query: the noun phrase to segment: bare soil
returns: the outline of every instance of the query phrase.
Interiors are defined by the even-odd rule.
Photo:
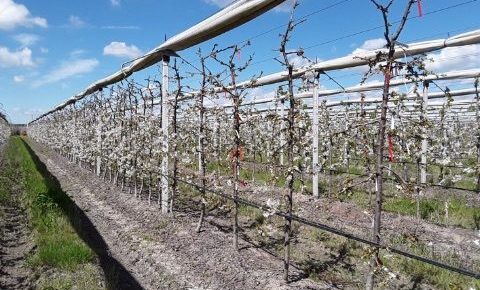
[[[292,282],[287,284],[282,281],[283,263],[280,258],[261,248],[253,246],[248,240],[240,240],[240,251],[233,250],[233,237],[229,232],[228,225],[224,227],[213,218],[209,218],[210,223],[206,223],[201,233],[196,234],[197,213],[187,209],[172,215],[161,215],[157,205],[151,205],[128,194],[122,192],[116,187],[106,183],[97,178],[90,172],[70,163],[66,159],[36,143],[29,142],[32,148],[47,168],[58,180],[62,188],[83,212],[104,240],[111,256],[133,275],[144,289],[327,289],[336,287],[329,283],[307,279],[304,272],[293,266],[291,276]]]

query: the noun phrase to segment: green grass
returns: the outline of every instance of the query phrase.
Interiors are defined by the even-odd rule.
[[[285,176],[281,172],[277,172],[275,180],[269,171],[261,170],[257,168],[254,173],[252,168],[240,168],[240,179],[250,183],[253,179],[256,183],[262,185],[271,185],[279,187],[284,187],[286,180]],[[211,162],[206,165],[207,172],[211,172],[215,171],[219,174],[226,176],[231,176],[232,174],[230,165],[226,162]],[[294,183],[294,191],[300,191],[302,184],[298,177],[296,177]],[[310,192],[312,191],[312,182],[310,178],[305,180],[305,186],[307,191]],[[195,169],[199,166],[194,165],[191,169]]]
[[[343,268],[338,266],[342,264],[333,264],[319,269],[307,267],[303,269],[308,273],[310,278],[316,281],[325,281],[325,278],[334,280],[336,279],[345,283],[359,281],[363,281],[363,274],[362,265],[366,265],[371,253],[366,247],[362,247],[357,243],[338,236],[315,229],[307,229],[307,233],[300,233],[309,239],[309,243],[320,243],[332,253],[340,253],[342,249],[347,250],[345,256],[346,260],[353,264],[357,265],[354,272],[345,272]],[[415,280],[420,288],[422,283],[432,286],[432,289],[480,289],[480,280],[476,280],[429,264],[390,253],[389,251],[381,250],[383,265],[395,273],[399,273],[412,282]],[[421,243],[411,241],[405,237],[400,236],[390,244],[394,246],[398,244],[409,247],[409,251],[418,255],[426,257],[431,256],[431,248]],[[452,253],[448,254],[444,253],[442,260],[449,264],[458,266],[455,261],[459,259]],[[315,263],[308,254],[300,264],[304,267]],[[327,258],[323,258],[318,261],[323,267]],[[378,283],[383,278],[378,277]],[[308,247],[308,243],[304,246]]]
[[[407,274],[412,277],[413,280],[429,284],[435,286],[436,289],[480,289],[480,280],[476,280],[472,278],[462,275],[416,260],[396,255],[389,254],[384,256],[382,260],[387,267]],[[418,242],[413,242],[404,237],[399,237],[395,244],[409,245],[407,246],[411,249],[409,251],[420,256],[426,257],[431,256],[431,249],[427,246]],[[454,253],[444,253],[442,260],[451,265],[460,266],[455,264],[458,259]]]
[[[98,270],[93,264],[85,264],[80,267],[79,271],[75,271],[73,274],[65,271],[61,271],[54,276],[40,281],[41,286],[40,289],[45,290],[69,290],[71,289],[88,290],[104,289],[105,287],[95,279],[97,274]]]
[[[463,200],[455,198],[448,201],[448,218],[447,220],[445,209],[445,203],[442,201],[431,199],[422,199],[420,202],[420,215],[422,219],[429,220],[439,223],[445,223],[471,229],[478,229],[479,218],[480,214],[480,207],[470,206]],[[388,212],[392,212],[404,215],[416,216],[416,203],[414,199],[402,197],[387,198],[384,204],[384,210]]]
[[[445,205],[443,201],[431,199],[422,199],[420,202],[420,215],[422,219],[444,224],[454,225],[470,229],[478,229],[480,226],[480,207],[468,205],[464,200],[458,198],[454,198],[449,201],[448,211],[449,211],[448,219],[446,218]],[[411,216],[416,216],[416,203],[415,198],[394,196],[399,191],[395,186],[391,186],[387,183],[384,188],[385,194],[384,211],[391,212]],[[242,168],[240,178],[247,181],[252,180],[252,174],[257,184],[271,184],[275,186],[281,187],[285,186],[285,176],[279,176],[274,182],[270,173],[265,171],[258,170],[253,174],[253,170],[246,168]],[[348,197],[363,208],[369,207],[368,195],[364,192],[354,190]],[[297,177],[294,183],[294,189],[299,192],[301,188],[301,183]],[[312,183],[311,179],[307,179],[305,183],[307,192],[312,190]],[[457,184],[462,187],[474,187],[473,182],[469,182],[472,184]],[[321,182],[320,187],[322,193],[328,185]],[[351,169],[356,167],[350,166]]]
[[[470,177],[466,177],[461,180],[455,183],[455,184],[457,187],[471,190],[475,190],[477,185],[475,179]]]
[[[23,187],[25,191],[23,201],[27,210],[30,224],[35,233],[35,242],[37,246],[37,250],[30,259],[31,266],[47,266],[55,268],[73,270],[83,264],[90,262],[94,259],[94,253],[78,236],[70,223],[67,215],[64,211],[67,205],[68,197],[58,186],[50,176],[44,176],[38,169],[23,140],[19,137],[12,137],[9,142],[7,150],[7,158],[14,156],[13,161],[18,163],[19,169],[23,178]]]
[[[38,251],[37,254],[31,258],[31,263],[34,265],[40,264],[65,269],[73,270],[78,266],[92,260],[92,252],[77,236],[66,219],[64,218],[56,218],[55,221],[57,223],[54,228],[63,234],[60,235],[47,229],[41,232],[44,233],[37,238]]]
[[[445,205],[445,201],[436,199],[426,198],[420,200],[420,217],[425,220],[440,224],[444,224],[462,227],[468,229],[480,230],[480,206],[469,205],[467,201],[457,197],[458,198],[450,198],[448,202],[448,220],[446,216]],[[413,197],[397,196],[392,195],[390,196],[385,196],[383,206],[383,211],[409,216],[416,216],[416,201]],[[367,193],[355,189],[349,197],[352,202],[363,208],[370,208],[370,206]],[[374,195],[370,198],[374,199]]]
[[[18,165],[21,159],[15,153],[15,146],[12,142],[8,142],[5,146],[5,148],[3,152],[4,156],[0,160],[0,203],[4,204],[12,202],[12,191],[17,185],[19,172],[18,171]]]
[[[384,210],[388,212],[392,212],[401,214],[405,215],[416,216],[416,200],[405,197],[397,197],[395,198],[387,199],[384,205]],[[426,199],[420,201],[420,215],[422,219],[428,219],[432,213],[443,211],[442,206],[439,202],[432,200],[424,200]]]
[[[456,274],[438,267],[414,260],[398,257],[397,267],[406,273],[407,273],[416,279],[433,285],[437,287],[437,289],[480,289],[480,282],[462,275]]]
[[[262,225],[265,221],[265,217],[260,209],[254,208],[246,205],[240,204],[238,208],[238,212],[240,216],[244,216],[249,218],[250,219],[254,220],[254,222],[258,225]]]

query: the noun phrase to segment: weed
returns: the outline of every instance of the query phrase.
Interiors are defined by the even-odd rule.
[[[263,215],[263,211],[259,210],[259,209],[244,205],[240,205],[238,209],[239,211],[239,215],[244,216],[250,219],[254,220],[255,224],[258,225],[262,225],[265,221],[265,216]]]
[[[480,230],[480,209],[476,209],[473,214],[473,219],[475,227],[475,230]]]
[[[312,228],[314,229],[310,230],[310,236],[313,241],[318,242],[324,242],[329,240],[330,239],[330,235],[324,231],[318,230],[320,229]]]

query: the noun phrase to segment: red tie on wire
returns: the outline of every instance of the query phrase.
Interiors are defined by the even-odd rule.
[[[422,17],[423,15],[422,0],[417,0],[418,14],[419,17]]]
[[[240,60],[241,58],[241,50],[238,50],[237,53],[237,59]]]
[[[388,134],[388,146],[389,160],[392,164],[394,161],[394,149],[393,138],[391,134]]]

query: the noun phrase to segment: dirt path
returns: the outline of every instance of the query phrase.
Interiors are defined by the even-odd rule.
[[[69,163],[63,158],[37,144],[30,142],[33,149],[48,169],[58,180],[64,190],[92,222],[107,244],[111,255],[120,262],[139,282],[145,289],[329,289],[331,285],[316,283],[307,279],[300,279],[287,285],[282,280],[283,263],[280,259],[250,245],[244,241],[240,242],[241,251],[237,252],[232,249],[232,236],[223,232],[217,227],[207,224],[201,234],[194,234],[197,220],[195,216],[187,213],[178,214],[174,217],[161,215],[157,207],[136,199],[97,179],[89,172]],[[291,277],[304,277],[303,273],[294,269]]]
[[[35,249],[29,232],[26,212],[19,206],[20,200],[21,189],[19,185],[13,185],[10,189],[11,195],[9,201],[0,205],[0,289],[33,289],[33,274],[26,264],[26,257]],[[8,178],[3,175],[2,178]]]

